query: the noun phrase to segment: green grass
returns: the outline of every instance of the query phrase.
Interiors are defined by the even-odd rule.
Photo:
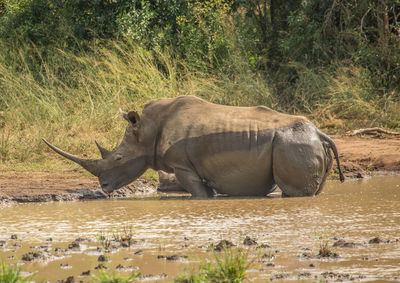
[[[246,277],[246,271],[252,263],[248,261],[247,253],[240,249],[235,250],[233,249],[224,249],[222,256],[214,252],[214,261],[201,261],[198,269],[183,273],[173,279],[173,282],[180,283],[189,283],[212,282],[224,282],[228,283],[233,282],[243,282]]]
[[[20,267],[16,266],[10,266],[3,263],[0,266],[0,283],[26,283],[31,282],[31,277],[24,277],[21,275],[21,271]]]
[[[108,271],[105,269],[100,269],[100,271],[98,275],[94,276],[91,278],[91,282],[106,283],[127,283],[134,282],[138,281],[141,276],[141,275],[138,271],[134,271],[128,276],[122,276],[118,273],[112,272],[113,271]]]
[[[320,236],[319,239],[319,249],[318,256],[324,258],[334,257],[333,258],[340,256],[336,253],[335,249],[332,249],[329,238],[326,236]]]

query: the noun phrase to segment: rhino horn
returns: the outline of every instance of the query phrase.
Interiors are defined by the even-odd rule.
[[[98,148],[100,152],[103,159],[104,159],[111,154],[111,151],[108,150],[104,148],[96,141],[95,140],[96,145]]]
[[[96,176],[100,176],[99,163],[100,160],[87,159],[83,159],[65,152],[49,143],[43,138],[41,139],[53,150],[64,157],[80,165],[85,169],[91,173]]]
[[[128,113],[124,111],[120,108],[119,109],[120,115],[126,120],[129,122]]]

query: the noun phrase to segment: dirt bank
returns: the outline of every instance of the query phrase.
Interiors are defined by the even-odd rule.
[[[14,173],[0,174],[0,202],[35,202],[58,201],[88,200],[93,199],[98,199],[107,197],[100,189],[97,177],[88,177],[82,176],[77,173],[55,173],[44,172]],[[112,193],[111,197],[118,198],[122,198],[131,197],[135,195],[156,193],[156,183],[148,180],[140,179],[131,184],[120,189]]]
[[[70,173],[26,172],[20,173],[8,172],[0,173],[0,201],[10,201],[25,202],[83,200],[101,198],[105,197],[99,190],[99,185],[96,177],[85,177],[76,173]],[[400,173],[400,137],[394,137],[378,135],[372,136],[351,137],[347,136],[332,136],[338,148],[340,158],[346,177],[355,178],[365,177],[374,173],[396,174]],[[156,193],[156,183],[141,179],[113,193],[112,197],[128,197],[139,194]]]
[[[352,137],[346,136],[332,136],[338,148],[340,160],[346,176],[349,177],[361,177],[377,173],[378,174],[400,174],[400,137],[393,137],[378,135],[373,135],[371,136]]]

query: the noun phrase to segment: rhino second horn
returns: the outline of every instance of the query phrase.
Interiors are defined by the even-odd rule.
[[[54,146],[48,142],[43,138],[41,139],[53,150],[57,153],[70,160],[80,165],[85,169],[95,176],[100,176],[99,163],[100,160],[87,159],[83,159],[65,152],[62,150]]]
[[[96,145],[98,148],[100,152],[103,159],[107,158],[107,155],[108,157],[111,153],[112,152],[104,148],[96,141],[95,140]]]

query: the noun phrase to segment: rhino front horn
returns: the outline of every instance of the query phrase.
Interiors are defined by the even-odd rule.
[[[99,167],[99,160],[87,159],[83,159],[65,152],[49,143],[43,138],[41,139],[53,150],[57,153],[70,160],[80,165],[85,169],[91,173],[96,176],[99,176],[100,172]]]
[[[95,143],[99,150],[103,159],[107,158],[106,157],[110,155],[111,151],[108,150],[104,148],[96,141],[95,142]]]

